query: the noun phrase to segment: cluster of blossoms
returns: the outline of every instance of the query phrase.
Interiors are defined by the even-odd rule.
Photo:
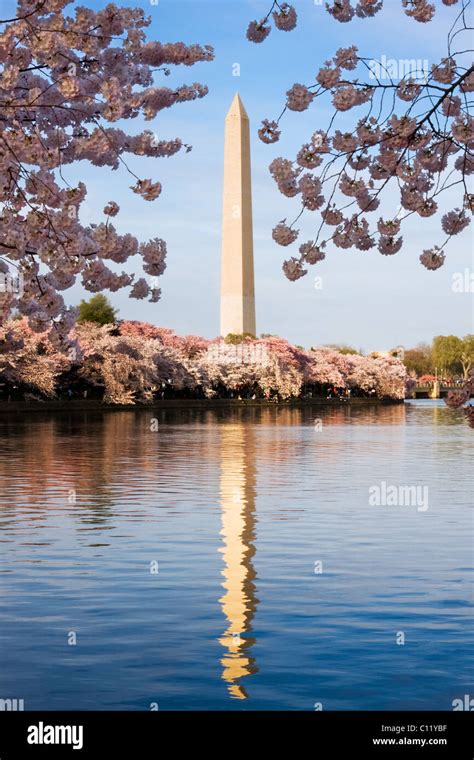
[[[294,7],[286,3],[280,4],[274,1],[267,15],[260,22],[254,21],[250,23],[247,32],[247,37],[251,42],[260,43],[267,38],[271,30],[269,20],[272,15],[276,27],[281,30],[290,31],[294,29],[297,23],[297,15]],[[336,20],[342,23],[347,23],[356,17],[362,19],[374,17],[383,7],[384,0],[329,0],[325,3],[327,12]],[[406,15],[421,23],[426,23],[432,20],[436,11],[436,5],[428,0],[399,0]],[[452,6],[457,4],[460,0],[441,0],[445,6]]]
[[[247,38],[251,41],[257,43],[263,42],[267,38],[271,31],[270,18],[272,18],[276,28],[282,31],[290,31],[294,29],[297,23],[297,15],[294,7],[285,2],[280,4],[275,1],[267,15],[259,21],[252,21],[249,25],[247,31]]]
[[[80,221],[81,206],[88,192],[82,181],[74,188],[63,181],[65,167],[79,160],[114,169],[124,165],[134,178],[133,191],[149,202],[160,196],[161,182],[138,177],[124,163],[127,154],[152,158],[172,156],[185,147],[179,138],[159,139],[150,129],[131,136],[113,123],[142,116],[147,120],[154,119],[161,110],[205,96],[208,89],[199,83],[171,88],[154,85],[156,70],[169,75],[169,66],[188,66],[212,60],[214,51],[208,46],[146,42],[144,29],[151,23],[142,10],[119,7],[112,3],[97,12],[78,5],[69,16],[65,9],[73,0],[18,0],[16,18],[3,21],[0,39],[0,272],[12,271],[24,281],[23,293],[2,294],[0,305],[0,324],[14,308],[28,319],[32,329],[40,333],[49,328],[52,344],[68,351],[67,337],[77,315],[66,307],[62,294],[80,278],[84,287],[92,292],[128,288],[130,297],[158,300],[161,292],[145,279],[115,269],[137,254],[142,258],[144,272],[155,279],[165,270],[166,245],[160,238],[142,243],[129,234],[119,235],[110,220],[120,212],[117,203],[111,200],[104,209],[106,222],[84,226]]]
[[[58,377],[70,368],[70,361],[66,355],[57,351],[48,339],[45,333],[41,334],[31,329],[25,317],[21,320],[9,321],[0,326],[0,381],[8,387],[20,386],[46,397],[54,396],[56,390]]]
[[[47,334],[32,331],[26,318],[6,322],[0,329],[0,379],[3,384],[3,393],[10,393],[33,394],[40,398],[64,394],[64,389],[71,389],[74,396],[80,396],[83,389],[109,403],[125,404],[149,401],[169,394],[205,398],[240,396],[280,400],[299,398],[310,390],[316,395],[325,394],[329,386],[351,390],[357,395],[368,395],[383,399],[403,399],[407,374],[404,365],[397,359],[385,356],[365,357],[357,354],[347,355],[328,348],[305,350],[291,345],[281,338],[245,339],[243,350],[223,351],[221,339],[209,340],[196,336],[179,336],[170,330],[139,322],[122,322],[117,325],[100,326],[90,323],[78,324],[72,332],[79,348],[66,354],[57,350],[48,339]]]
[[[436,245],[433,249],[424,250],[420,256],[420,260],[423,265],[429,270],[435,270],[439,268],[443,265],[445,260],[445,256],[444,252],[440,250]]]
[[[445,398],[445,402],[450,408],[457,409],[463,408],[470,426],[474,429],[474,405],[470,404],[470,400],[474,395],[474,372],[471,372],[470,375],[461,390],[449,391],[447,397]]]
[[[326,3],[327,10],[335,19],[343,23],[351,21],[355,16],[359,18],[368,18],[373,16],[381,10],[383,6],[383,0],[358,0],[358,2],[351,2],[351,0],[333,0],[330,2]],[[406,15],[421,23],[431,22],[436,10],[435,3],[427,0],[401,0],[401,4]],[[459,0],[442,0],[443,4],[447,6],[456,4]]]
[[[474,89],[474,66],[464,64],[466,50],[458,55],[451,52],[438,63],[433,64],[426,80],[416,81],[414,75],[407,75],[399,82],[388,76],[389,84],[382,84],[376,76],[364,82],[368,71],[373,72],[367,60],[361,56],[355,45],[338,50],[316,73],[314,85],[295,84],[287,91],[285,108],[279,119],[263,121],[258,137],[265,143],[277,143],[281,134],[281,119],[286,110],[305,111],[321,97],[329,96],[334,110],[328,129],[318,129],[301,148],[294,159],[275,158],[268,168],[280,192],[288,198],[300,197],[302,208],[295,219],[300,219],[303,212],[320,212],[316,236],[308,244],[321,250],[329,243],[341,249],[378,250],[383,256],[392,256],[402,249],[404,238],[401,232],[402,222],[413,214],[426,219],[439,214],[442,192],[454,187],[460,190],[460,205],[442,212],[440,228],[445,239],[420,254],[419,260],[429,271],[439,268],[445,261],[444,248],[452,237],[461,233],[469,224],[473,209],[472,194],[467,189],[467,181],[474,172],[474,119],[470,112],[470,94]],[[350,21],[354,16],[370,17],[383,7],[383,0],[360,0],[356,5],[347,0],[336,0],[326,4],[329,13],[340,21]],[[370,215],[379,208],[383,191],[387,186],[399,196],[399,208],[391,218],[380,217],[374,225],[370,225]],[[422,22],[431,20],[436,7],[425,0],[401,0],[406,14]],[[295,280],[307,273],[305,265],[310,263],[303,247],[282,265],[288,279]],[[273,238],[279,245],[288,246],[299,238],[299,230],[285,220],[274,227]],[[338,128],[338,115],[365,105],[365,114],[358,114],[351,130]],[[456,19],[455,32],[468,31],[464,14]],[[454,5],[457,0],[443,0],[445,5]],[[396,112],[399,102],[404,105],[401,113]]]

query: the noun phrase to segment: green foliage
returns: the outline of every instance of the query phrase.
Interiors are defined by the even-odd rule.
[[[256,340],[256,336],[248,332],[240,334],[229,333],[224,339],[225,344],[232,344],[234,345],[242,343],[249,339]]]
[[[89,301],[82,300],[79,306],[79,314],[78,323],[83,323],[87,322],[96,323],[101,325],[110,324],[115,324],[116,320],[117,312],[104,294],[98,293],[90,298]]]
[[[463,349],[463,342],[461,338],[453,335],[447,336],[437,336],[433,339],[432,350],[433,361],[435,366],[443,373],[459,373],[462,369],[461,356]]]
[[[419,343],[415,348],[405,350],[404,357],[404,363],[407,369],[410,374],[414,373],[418,376],[430,374],[434,374],[434,367],[432,353],[432,349],[430,345],[426,343]]]
[[[411,374],[415,374],[419,377],[425,375],[434,375],[436,370],[441,375],[462,375],[466,380],[474,363],[474,334],[469,334],[462,338],[453,335],[445,336],[436,336],[433,340],[432,345],[421,343],[414,348],[405,350],[404,361],[407,371]]]
[[[337,344],[328,344],[327,347],[342,354],[347,355],[353,355],[361,353],[349,345],[343,344],[339,345]]]
[[[463,338],[462,345],[462,349],[460,357],[461,363],[462,365],[464,378],[467,379],[470,371],[474,364],[474,334],[468,334]]]

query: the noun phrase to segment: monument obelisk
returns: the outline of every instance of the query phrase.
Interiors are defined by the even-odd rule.
[[[256,335],[253,251],[253,233],[251,179],[250,138],[249,119],[238,92],[234,98],[226,118],[225,126],[223,213],[221,268],[221,291],[220,334],[224,337],[230,333],[240,334],[246,332]]]

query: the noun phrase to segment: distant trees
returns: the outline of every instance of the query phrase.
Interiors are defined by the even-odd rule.
[[[436,371],[441,377],[462,376],[467,381],[471,369],[474,365],[474,335],[468,334],[463,338],[453,335],[444,336],[440,335],[434,338],[431,345],[427,343],[420,343],[413,348],[405,350],[404,357],[404,363],[409,375],[415,375],[419,380],[423,377],[435,376]]]
[[[353,355],[361,353],[354,348],[348,345],[344,344],[328,344],[327,347],[340,353],[344,355]]]
[[[460,357],[461,363],[463,370],[463,375],[464,379],[467,379],[474,364],[474,335],[469,333],[463,340],[462,345],[462,349]]]
[[[474,362],[474,335],[470,334],[462,339],[454,335],[444,336],[436,336],[433,341],[432,355],[434,364],[442,373],[455,374],[462,374],[465,380],[468,378],[470,370]]]
[[[429,375],[433,374],[434,369],[431,345],[424,343],[420,343],[413,348],[405,350],[404,357],[404,362],[407,369],[410,374],[415,374],[419,377],[425,375]]]
[[[117,312],[104,294],[98,293],[90,298],[88,301],[82,300],[79,306],[79,312],[78,323],[90,322],[100,324],[98,325],[114,324],[116,321]]]
[[[245,332],[243,333],[230,333],[226,335],[224,339],[225,343],[230,344],[236,345],[244,342],[249,339],[254,340],[256,339],[256,336],[249,332]]]
[[[460,355],[461,349],[461,339],[453,335],[447,336],[436,336],[433,341],[433,360],[435,365],[442,374],[449,373],[457,373],[461,371]]]

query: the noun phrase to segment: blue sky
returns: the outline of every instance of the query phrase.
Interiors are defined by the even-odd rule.
[[[277,156],[293,157],[316,129],[326,127],[331,114],[328,100],[319,99],[304,114],[290,113],[284,118],[282,141],[270,147],[260,143],[256,133],[262,119],[279,115],[288,88],[296,81],[311,85],[319,68],[339,47],[357,44],[363,56],[426,59],[430,65],[444,54],[446,33],[454,12],[435,0],[439,10],[432,24],[422,25],[405,17],[397,0],[385,0],[386,8],[374,18],[340,25],[314,0],[295,0],[300,22],[291,34],[274,30],[261,46],[246,41],[245,33],[249,20],[263,17],[271,4],[270,0],[159,0],[158,4],[139,3],[153,19],[147,33],[150,40],[208,43],[215,47],[215,62],[177,68],[162,82],[168,86],[198,81],[209,85],[209,95],[201,101],[179,105],[160,113],[154,122],[133,121],[123,125],[134,134],[146,126],[164,140],[177,136],[194,146],[192,152],[167,159],[132,158],[128,163],[138,175],[163,182],[162,197],[150,204],[131,192],[132,179],[123,168],[115,172],[81,163],[68,168],[68,181],[84,180],[89,188],[82,218],[84,222],[101,221],[103,205],[114,199],[122,209],[115,222],[119,232],[132,232],[142,241],[159,235],[168,245],[168,267],[160,282],[163,295],[158,305],[132,300],[123,292],[110,296],[124,318],[142,319],[180,331],[213,337],[219,332],[219,270],[224,119],[236,89],[240,92],[251,120],[253,173],[255,263],[258,331],[278,334],[298,344],[309,345],[344,342],[367,350],[413,344],[439,334],[472,332],[472,294],[452,292],[452,274],[472,267],[472,239],[470,227],[449,244],[445,266],[435,272],[426,271],[417,260],[422,251],[443,240],[438,219],[411,221],[405,228],[405,246],[396,256],[384,257],[375,250],[366,252],[329,247],[325,261],[310,269],[307,276],[293,284],[284,277],[280,265],[289,252],[273,243],[270,230],[282,218],[292,219],[300,205],[281,196],[268,172],[268,165]],[[299,244],[314,236],[317,220],[308,213],[302,220]],[[384,210],[393,214],[397,207],[397,196],[388,196],[372,217],[375,222]],[[83,294],[79,286],[67,295],[74,304]],[[97,9],[106,4],[95,0],[81,3]],[[314,276],[322,276],[322,289],[315,289]],[[346,124],[352,124],[359,114],[350,111]],[[445,210],[460,204],[455,194]],[[130,260],[127,270],[140,269]],[[240,64],[240,76],[234,76],[236,63]]]

